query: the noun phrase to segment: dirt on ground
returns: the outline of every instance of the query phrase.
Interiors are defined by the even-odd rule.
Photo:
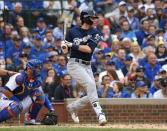
[[[75,128],[75,127],[78,128],[113,128],[128,129],[167,129],[167,124],[108,124],[104,126],[100,126],[97,124],[59,124],[51,127],[60,127]],[[4,125],[6,126],[1,125],[0,128],[14,127],[21,128],[25,127],[24,125],[16,126],[12,126]],[[35,128],[44,127],[48,127],[44,125],[36,125],[38,126],[33,126]],[[31,126],[26,126],[26,128],[31,127],[33,127]],[[48,126],[50,127],[52,126]]]

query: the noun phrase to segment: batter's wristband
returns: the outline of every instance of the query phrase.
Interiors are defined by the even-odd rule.
[[[72,47],[71,48],[75,50],[78,50],[79,49],[79,45],[72,45]]]

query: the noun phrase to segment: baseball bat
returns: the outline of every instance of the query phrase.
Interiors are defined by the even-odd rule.
[[[67,31],[67,19],[65,17],[64,21],[63,30],[63,41],[65,41],[65,39]],[[66,54],[68,52],[68,48],[66,44],[64,43],[61,44],[62,51]]]

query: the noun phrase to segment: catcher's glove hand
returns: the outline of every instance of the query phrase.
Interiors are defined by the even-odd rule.
[[[44,125],[56,125],[57,123],[57,116],[54,112],[50,112],[46,114],[45,115],[42,121],[40,122]]]

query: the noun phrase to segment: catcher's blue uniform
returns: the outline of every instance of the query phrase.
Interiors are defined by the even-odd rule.
[[[1,88],[1,92],[5,94],[4,92],[8,92],[7,97],[6,97],[3,95],[1,96],[0,101],[0,122],[4,121],[8,119],[18,115],[19,113],[28,109],[29,109],[30,106],[32,106],[29,111],[33,120],[34,119],[36,118],[38,113],[45,101],[45,96],[43,92],[41,87],[42,83],[40,75],[39,76],[40,70],[41,62],[37,60],[32,60],[27,63],[26,69],[29,68],[32,70],[33,70],[33,79],[29,79],[26,71],[22,71],[19,73],[18,73],[11,77],[5,86],[6,87]]]

